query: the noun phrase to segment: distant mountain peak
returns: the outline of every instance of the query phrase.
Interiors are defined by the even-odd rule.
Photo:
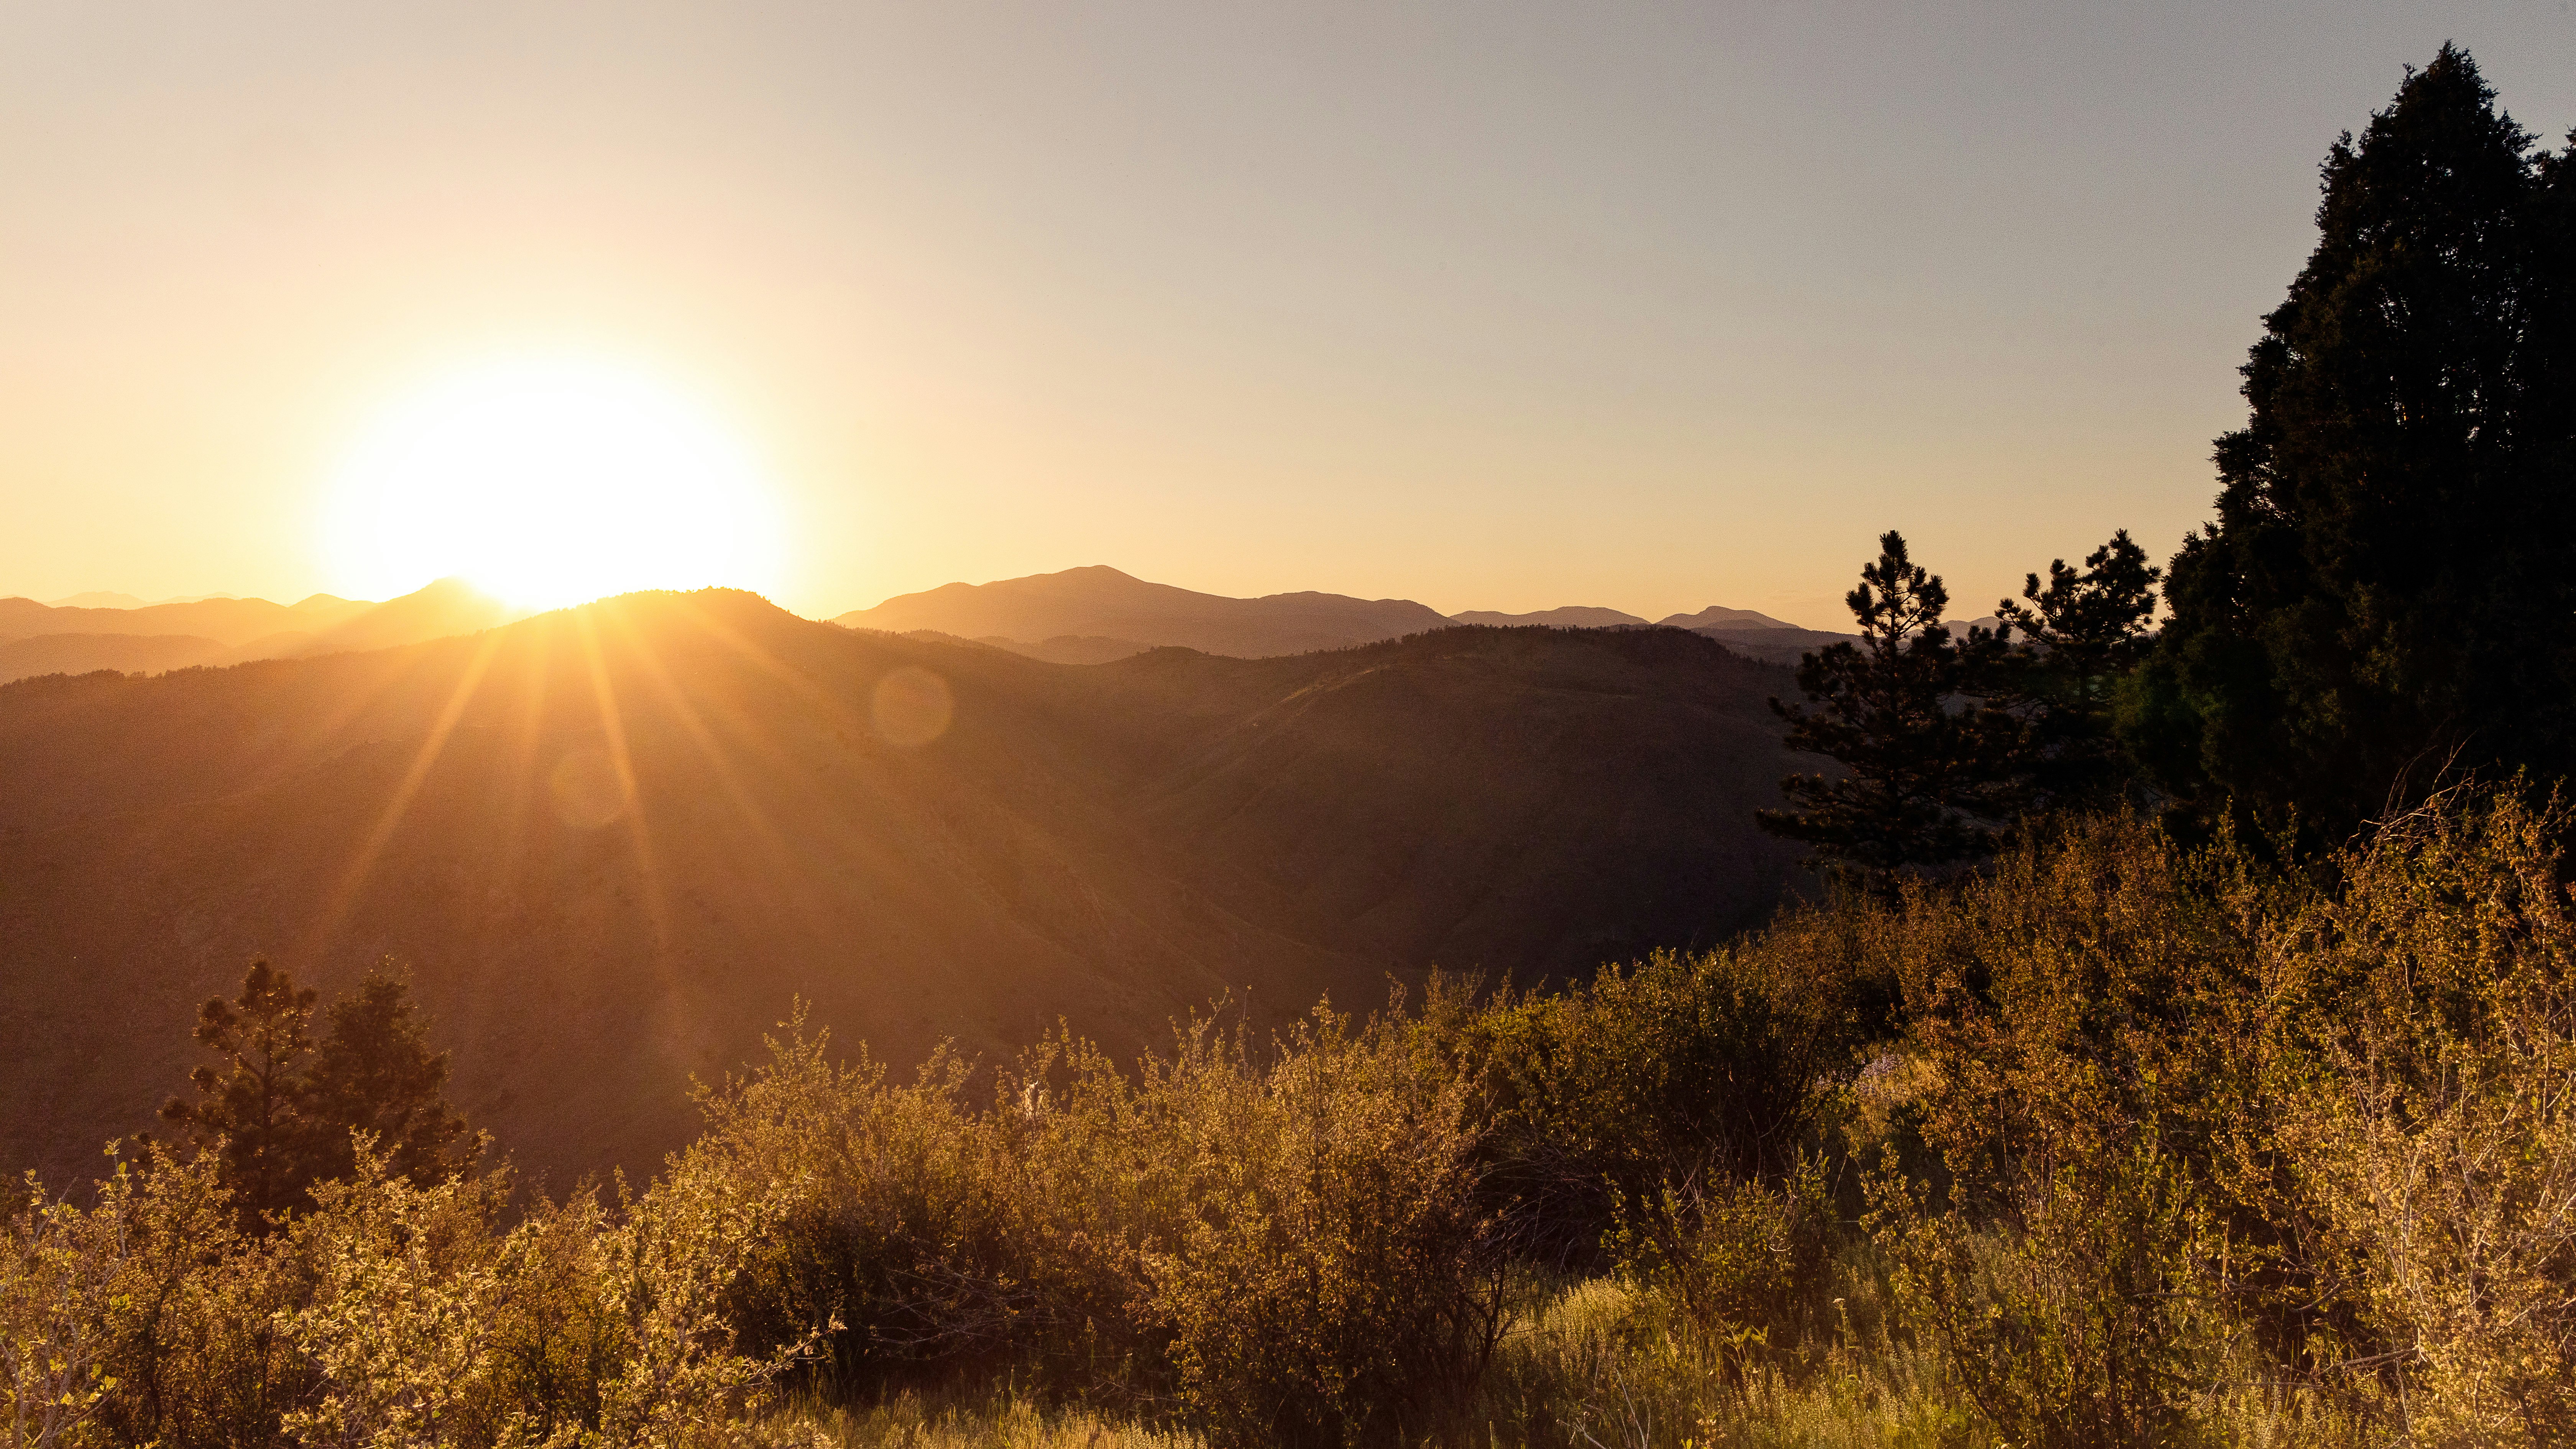
[[[835,624],[902,634],[925,630],[976,640],[1000,640],[1037,653],[1048,640],[1089,640],[1148,647],[1178,646],[1235,657],[1273,657],[1365,644],[1448,626],[1446,617],[1415,601],[1395,599],[1368,600],[1313,590],[1238,599],[1142,580],[1105,564],[979,584],[953,583],[838,616]]]
[[[1717,629],[1798,629],[1802,627],[1753,611],[1712,605],[1696,613],[1671,615],[1657,622],[1664,627],[1675,627],[1704,632]]]

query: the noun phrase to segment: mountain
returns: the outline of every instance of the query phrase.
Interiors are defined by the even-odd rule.
[[[1795,629],[1799,627],[1753,611],[1711,606],[1694,614],[1674,614],[1658,622],[1663,626],[1687,629],[1699,632],[1725,631],[1743,629]]]
[[[90,591],[46,602],[48,608],[72,607],[117,609],[124,610],[145,607],[150,602],[137,596],[113,591]]]
[[[1469,611],[1449,616],[1454,623],[1502,627],[1523,626],[1542,626],[1568,628],[1642,627],[1648,622],[1640,617],[1612,609],[1597,607],[1568,606],[1543,611],[1515,614],[1486,611]]]
[[[222,597],[130,609],[42,606],[25,599],[0,599],[0,682],[47,673],[83,673],[100,669],[140,672],[384,648],[479,631],[523,615],[460,580],[449,579],[381,604],[316,595],[290,607],[263,600]],[[178,632],[190,622],[205,625],[207,635]]]
[[[526,611],[514,609],[460,579],[442,579],[410,594],[353,613],[306,637],[248,657],[302,657],[394,647],[485,630],[525,616]]]
[[[1180,646],[1215,654],[1257,659],[1365,644],[1447,626],[1449,619],[1420,604],[1404,600],[1362,600],[1341,595],[1307,592],[1242,599],[1201,593],[1139,580],[1111,567],[1094,566],[977,585],[955,583],[836,617],[836,625],[898,633],[929,630],[971,639],[999,638],[1023,643],[1069,636],[1134,642],[1143,647]]]
[[[217,598],[157,604],[133,609],[77,607],[52,608],[26,598],[0,598],[0,639],[71,633],[153,636],[194,635],[234,647],[281,632],[321,630],[376,606],[316,594],[294,606],[282,606],[266,600]]]
[[[943,1038],[990,1063],[1063,1019],[1122,1053],[1162,1038],[1169,1018],[1229,994],[1263,1031],[1325,994],[1360,1008],[1434,963],[1540,979],[1661,945],[1706,941],[1762,917],[1792,879],[1795,850],[1752,825],[1791,765],[1763,703],[1787,677],[1685,632],[1447,629],[1356,649],[1253,661],[1167,649],[1087,668],[801,621],[747,594],[635,595],[424,645],[139,677],[34,678],[0,690],[0,1038],[0,1169],[87,1170],[104,1138],[141,1129],[195,1060],[193,1010],[263,951],[330,993],[388,952],[410,963],[464,1108],[527,1167],[559,1185],[612,1164],[642,1170],[693,1129],[685,1086],[739,1066],[799,998],[845,1049],[864,1038],[902,1071]]]
[[[1754,611],[1711,606],[1695,613],[1671,615],[1658,622],[1661,627],[1687,630],[1718,641],[1731,651],[1769,663],[1796,666],[1805,654],[1858,636],[1805,629]]]

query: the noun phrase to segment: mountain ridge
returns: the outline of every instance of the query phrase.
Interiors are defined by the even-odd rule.
[[[1454,623],[1509,627],[1539,626],[1569,628],[1644,627],[1649,623],[1644,618],[1617,610],[1595,606],[1562,606],[1552,609],[1522,613],[1507,613],[1495,611],[1466,611],[1449,616]]]
[[[46,673],[157,672],[190,667],[219,667],[265,659],[398,646],[482,630],[524,616],[457,579],[445,579],[381,604],[316,593],[292,605],[223,596],[122,609],[42,605],[23,598],[0,599],[0,683]]]
[[[1170,648],[1083,669],[801,620],[746,594],[633,595],[433,643],[158,675],[29,678],[0,689],[0,972],[49,987],[0,999],[0,1166],[66,1169],[141,1126],[194,1060],[191,1013],[260,951],[330,992],[385,953],[409,962],[465,1109],[536,1174],[648,1167],[691,1129],[685,1084],[738,1067],[797,998],[840,1034],[908,1062],[946,1038],[994,1062],[1062,1020],[1122,1053],[1160,1040],[1169,1020],[1228,996],[1273,1025],[1325,996],[1359,1006],[1435,964],[1536,980],[1757,922],[1795,878],[1793,849],[1752,827],[1791,764],[1763,703],[1786,678],[1686,632],[1452,628],[1333,652],[1246,660]]]
[[[1174,645],[1238,657],[1271,657],[1369,643],[1446,626],[1448,618],[1412,600],[1368,600],[1310,590],[1245,599],[1209,594],[1143,581],[1105,564],[979,584],[953,583],[834,617],[832,624],[904,634],[925,628],[970,639],[1004,638],[1026,644],[1064,637],[1133,640],[1151,647]]]

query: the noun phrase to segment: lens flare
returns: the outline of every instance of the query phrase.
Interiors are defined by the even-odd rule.
[[[872,690],[871,715],[879,736],[899,749],[917,750],[944,736],[954,719],[955,705],[953,694],[944,678],[918,666],[900,666],[882,677]]]

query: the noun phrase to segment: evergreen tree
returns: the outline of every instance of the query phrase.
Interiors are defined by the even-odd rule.
[[[2019,764],[2034,805],[2099,805],[2115,796],[2132,771],[2114,729],[2114,702],[2120,688],[2147,652],[2161,571],[2148,562],[2145,552],[2122,529],[2075,568],[2054,559],[2045,586],[2036,574],[2028,575],[2022,601],[2000,600],[1997,613],[2006,631],[2022,638],[1982,687],[1988,700],[2022,716],[2028,730]]]
[[[1976,628],[1959,640],[1941,622],[1949,599],[1942,581],[1911,561],[1900,532],[1884,534],[1880,558],[1862,569],[1862,582],[1846,597],[1863,637],[1803,657],[1797,680],[1812,709],[1771,700],[1772,709],[1791,725],[1786,741],[1792,750],[1827,755],[1846,766],[1841,778],[1797,774],[1784,779],[1781,790],[1800,809],[1758,813],[1764,830],[1813,845],[1818,863],[1877,885],[1902,872],[1944,865],[1992,853],[1998,829],[2019,807],[2009,779],[2023,733],[2013,717],[1965,696],[1975,682],[1999,662],[2005,635]]]
[[[354,1167],[352,1131],[372,1134],[392,1173],[426,1187],[468,1167],[474,1145],[462,1119],[443,1098],[449,1058],[430,1050],[423,1027],[409,1001],[407,983],[388,959],[363,979],[355,993],[336,1000],[329,1009],[327,1033],[314,1055],[305,1082],[304,1108],[312,1132],[311,1163],[319,1177],[343,1177]]]
[[[211,998],[203,1005],[194,1036],[222,1056],[221,1066],[200,1066],[191,1073],[197,1099],[172,1098],[160,1115],[207,1148],[220,1143],[222,1175],[251,1219],[301,1204],[310,1178],[308,1158],[310,1138],[303,1106],[308,1090],[300,1068],[313,1047],[307,1031],[317,992],[295,987],[288,973],[263,960],[252,961],[237,999]]]
[[[2576,505],[2568,441],[2576,424],[2576,370],[2569,366],[2570,235],[2565,164],[2527,156],[2531,140],[2501,111],[2469,56],[2448,45],[2355,140],[2339,139],[2325,162],[2317,247],[2243,367],[2248,426],[2218,440],[2219,514],[2170,564],[2170,619],[2123,721],[2134,747],[2174,789],[2222,795],[2338,830],[2428,790],[2448,767],[2529,766],[2561,776],[2576,748],[2576,574],[2558,560]]]
[[[211,999],[204,1005],[195,1036],[223,1059],[192,1071],[196,1100],[173,1098],[160,1114],[205,1149],[220,1148],[220,1174],[254,1227],[285,1211],[310,1207],[313,1184],[347,1175],[354,1166],[353,1130],[371,1133],[393,1172],[425,1187],[465,1170],[478,1146],[442,1095],[448,1068],[445,1054],[432,1052],[409,1003],[406,982],[385,963],[329,1008],[326,1034],[317,1044],[310,1034],[317,992],[295,987],[288,972],[255,959],[236,1000]]]

